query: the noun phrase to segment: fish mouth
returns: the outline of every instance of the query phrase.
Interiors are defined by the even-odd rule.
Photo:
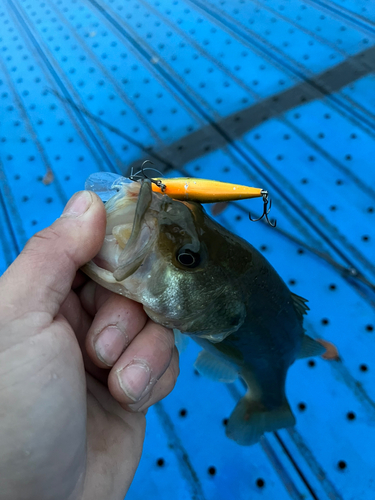
[[[123,186],[117,194],[108,200],[105,206],[107,213],[106,235],[101,249],[93,261],[97,266],[111,272],[117,282],[122,282],[138,270],[149,252],[156,238],[156,218],[150,214],[150,209],[154,197],[149,179],[144,179],[141,184],[137,182]]]

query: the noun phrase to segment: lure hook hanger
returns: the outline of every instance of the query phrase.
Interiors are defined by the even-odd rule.
[[[261,191],[263,202],[263,214],[259,217],[256,219],[252,219],[250,212],[249,215],[249,219],[253,222],[259,221],[265,217],[266,220],[271,227],[276,227],[276,221],[275,219],[274,224],[269,220],[268,215],[270,212],[272,204],[272,200],[269,200],[269,196],[268,191],[264,190]],[[268,208],[268,204],[269,202],[269,206]]]
[[[166,186],[160,179],[156,180],[152,178],[149,177],[145,172],[145,170],[144,165],[148,163],[152,164],[153,166],[153,162],[149,160],[145,160],[141,165],[141,169],[136,173],[134,175],[132,170],[131,175],[129,177],[130,180],[136,181],[138,176],[139,177],[141,176],[138,174],[142,174],[143,178],[150,180],[153,183],[160,188],[162,192],[164,192],[166,188]],[[159,173],[162,175],[157,169],[151,168],[146,169],[148,170],[153,170]]]

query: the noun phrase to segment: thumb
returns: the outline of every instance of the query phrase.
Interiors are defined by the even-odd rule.
[[[2,311],[7,316],[20,315],[35,311],[45,312],[54,317],[68,294],[78,268],[93,258],[99,250],[103,242],[105,234],[106,216],[104,205],[97,195],[89,191],[82,191],[74,194],[66,206],[62,215],[50,226],[33,236],[26,245],[24,249],[0,280],[0,286],[1,308],[7,305],[7,311]]]

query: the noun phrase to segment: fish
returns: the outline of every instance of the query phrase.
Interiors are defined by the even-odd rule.
[[[113,173],[108,176],[90,178],[85,186],[98,192],[105,201],[107,217],[106,233],[103,245],[96,257],[82,268],[89,277],[107,289],[141,303],[146,313],[153,321],[190,337],[202,347],[195,364],[196,370],[212,379],[230,383],[240,377],[246,385],[248,391],[238,402],[228,420],[225,434],[240,445],[248,446],[256,444],[264,433],[295,425],[296,421],[286,397],[285,384],[288,369],[297,359],[323,354],[325,347],[306,334],[303,324],[304,315],[308,312],[307,300],[291,292],[277,272],[260,252],[246,240],[234,234],[210,217],[198,201],[174,199],[162,192],[155,192],[149,179],[136,182],[120,177],[113,180]]]

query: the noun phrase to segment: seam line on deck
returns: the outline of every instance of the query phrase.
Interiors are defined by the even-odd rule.
[[[20,250],[11,221],[11,219],[7,209],[7,201],[3,193],[3,180],[1,180],[0,191],[0,209],[4,215],[5,221],[7,228],[2,227],[2,232],[6,230],[8,234],[10,234],[14,250],[15,248],[17,255],[20,251]],[[3,250],[4,250],[5,263],[7,268],[12,262],[13,258],[11,249],[5,239],[1,238]],[[2,176],[2,172],[3,167],[0,162],[0,176]]]
[[[188,454],[175,431],[173,423],[168,413],[166,412],[162,403],[158,402],[153,406],[161,423],[168,440],[171,445],[179,464],[181,472],[190,486],[192,498],[192,500],[205,500],[205,496],[198,476],[189,458]]]
[[[332,500],[344,500],[330,480],[326,476],[325,472],[308,447],[307,447],[299,433],[294,429],[289,428],[285,431],[289,433],[291,438],[314,475],[318,478],[322,478],[320,480],[323,488],[328,497]]]
[[[17,254],[19,254],[21,250],[21,246],[23,246],[27,241],[24,229],[14,201],[15,201],[10,189],[8,185],[7,177],[4,170],[4,167],[0,158],[0,196],[2,197],[4,205],[4,213],[9,225],[11,237]]]

